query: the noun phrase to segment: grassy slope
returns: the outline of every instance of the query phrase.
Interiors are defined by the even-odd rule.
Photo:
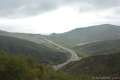
[[[117,40],[111,40],[103,41],[99,41],[92,43],[87,44],[80,46],[78,46],[74,47],[74,49],[79,55],[80,56],[86,56],[99,55],[108,54],[120,52],[120,48],[119,50],[120,46],[120,40],[119,39]]]
[[[23,55],[31,57],[39,61],[41,61],[45,63],[54,64],[62,63],[62,62],[66,61],[68,57],[67,54],[67,53],[60,51],[55,50],[50,48],[46,46],[41,44],[37,44],[29,41],[19,39],[11,37],[0,36],[0,50],[2,50],[9,53],[17,55]]]
[[[76,80],[76,79],[65,74],[61,72],[57,72],[52,69],[52,68],[47,65],[44,65],[40,63],[39,64],[30,59],[31,58],[17,56],[13,55],[15,56],[9,55],[5,55],[8,53],[4,53],[0,51],[0,80]]]
[[[100,77],[98,78],[102,77],[100,78],[105,77],[110,77],[108,78],[115,77],[119,77],[120,75],[120,53],[116,53],[116,54],[103,55],[95,56],[88,57],[83,59],[79,61],[73,62],[64,67],[62,70],[67,73],[73,75],[81,77],[81,78],[84,77],[83,79],[90,78],[87,80],[93,80],[93,77]]]

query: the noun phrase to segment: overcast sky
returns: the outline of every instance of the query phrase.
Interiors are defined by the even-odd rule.
[[[115,24],[120,25],[120,0],[0,0],[0,29],[15,32],[36,33],[48,34],[51,33],[60,33],[65,32],[71,30],[75,28],[83,27],[92,25],[101,24]]]

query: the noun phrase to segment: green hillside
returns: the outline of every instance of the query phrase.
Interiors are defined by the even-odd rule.
[[[120,39],[116,40],[113,40],[99,41],[96,42],[83,45],[79,46],[81,45],[79,45],[73,48],[78,54],[80,56],[85,56],[83,57],[88,56],[97,55],[110,54],[120,52]]]
[[[17,55],[22,55],[31,57],[38,61],[45,63],[53,64],[57,64],[65,62],[69,57],[67,52],[55,50],[50,48],[46,46],[41,44],[37,44],[29,41],[16,38],[10,37],[0,36],[0,50],[7,52],[10,54]]]
[[[78,76],[81,78],[79,79],[86,80],[97,80],[94,78],[97,78],[101,80],[103,78],[109,78],[109,80],[112,80],[112,78],[119,78],[116,80],[119,80],[120,79],[119,75],[120,77],[120,53],[116,53],[116,54],[103,55],[95,56],[88,57],[81,60],[80,61],[72,62],[64,67],[62,70],[68,74]],[[105,79],[104,79],[102,80],[107,80]]]
[[[99,25],[91,26],[83,28],[79,28],[72,30],[71,31],[59,34],[52,34],[46,37],[49,39],[57,43],[67,47],[71,48],[77,45],[82,45],[88,43],[90,43],[98,41],[111,40],[120,39],[120,34],[119,36],[120,32],[120,26],[113,25],[109,24],[102,24],[104,25]]]
[[[69,51],[65,51],[67,50],[61,48],[57,45],[54,45],[57,43],[52,42],[52,41],[47,39],[44,35],[37,34],[23,33],[16,33],[4,31],[0,30],[0,35],[3,36],[13,37],[17,38],[22,39],[33,42],[37,44],[41,44],[50,48],[54,50],[67,52]]]
[[[37,34],[19,33],[13,33],[4,31],[0,31],[0,80],[102,80],[119,80],[120,78],[120,30],[120,26],[113,25],[109,24],[104,24],[102,25],[98,25],[85,28],[78,28],[74,30],[67,32],[59,34],[44,35]],[[80,60],[72,62],[73,60],[76,56],[72,55],[76,53],[80,56]],[[64,65],[64,66],[57,69],[55,65]]]
[[[4,53],[0,51],[0,80],[76,80],[76,79],[61,72],[54,71],[50,66],[43,64],[39,63],[39,64],[29,58],[25,57],[16,56],[14,55],[15,56],[9,55],[5,55],[8,53]]]

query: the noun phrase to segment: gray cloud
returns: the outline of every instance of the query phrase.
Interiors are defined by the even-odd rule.
[[[5,17],[9,17],[13,16],[17,17],[20,16],[28,16],[38,14],[52,10],[53,10],[61,6],[66,5],[73,5],[71,6],[77,5],[81,12],[82,11],[97,10],[106,9],[115,7],[119,7],[120,5],[120,0],[0,0],[0,16]]]
[[[115,7],[120,5],[120,0],[84,0],[87,2],[93,5],[97,8],[108,8]]]
[[[120,7],[119,7],[115,9],[114,8],[114,12],[115,14],[120,16]]]
[[[98,10],[103,10],[107,9],[112,8],[120,7],[120,0],[74,0],[76,1],[72,0],[70,0],[75,2],[73,3],[77,3],[80,9],[80,11],[85,11]]]
[[[56,8],[56,4],[55,1],[51,0],[0,0],[0,16],[4,16],[19,15],[31,15],[35,14],[49,10]]]

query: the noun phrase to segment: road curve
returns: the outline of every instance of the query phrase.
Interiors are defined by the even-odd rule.
[[[65,62],[61,64],[56,65],[55,64],[54,69],[57,70],[63,67],[73,61],[77,61],[80,60],[80,56],[79,58],[78,56],[75,52],[75,51],[72,50],[67,48],[63,48],[66,50],[70,53],[71,53],[71,55],[70,59],[69,59]]]
[[[47,39],[48,42],[59,47],[60,48],[65,50],[70,53],[70,59],[69,59],[65,62],[61,64],[55,65],[52,67],[56,70],[57,70],[63,67],[69,63],[73,61],[77,61],[80,60],[80,56],[79,58],[75,51],[70,49],[57,44],[52,41],[48,40]]]

